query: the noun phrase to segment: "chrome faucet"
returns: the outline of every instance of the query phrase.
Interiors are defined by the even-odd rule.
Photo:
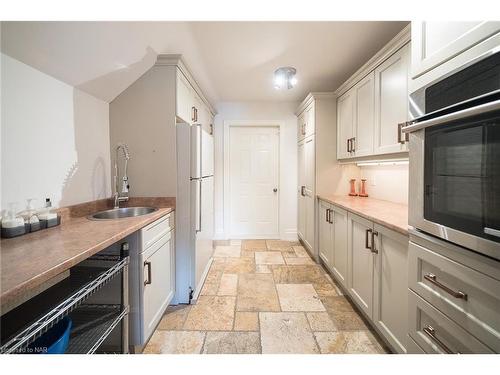
[[[115,167],[114,183],[115,181],[114,205],[114,209],[119,208],[119,203],[121,202],[128,201],[129,197],[128,195],[129,191],[129,186],[127,173],[127,169],[128,161],[130,157],[127,145],[123,143],[119,143],[115,149],[116,153],[114,168]],[[119,179],[118,163],[119,151],[122,150],[125,161],[124,168],[124,172],[122,180],[122,186],[121,191],[119,194],[118,177]]]

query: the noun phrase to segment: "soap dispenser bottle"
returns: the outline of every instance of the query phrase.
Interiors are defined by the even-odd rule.
[[[60,223],[60,217],[57,213],[53,211],[52,203],[50,199],[51,198],[46,198],[45,204],[45,208],[41,209],[38,213],[38,217],[40,221],[42,229],[48,228],[59,225]]]
[[[41,229],[39,219],[37,215],[37,211],[35,210],[33,206],[33,201],[36,199],[30,198],[27,201],[26,209],[21,213],[20,212],[21,215],[24,219],[26,228],[26,232],[32,232],[37,231]]]
[[[22,235],[26,233],[25,222],[22,216],[16,216],[17,207],[17,203],[12,201],[9,205],[9,211],[6,219],[2,219],[1,236],[3,238],[10,238]]]

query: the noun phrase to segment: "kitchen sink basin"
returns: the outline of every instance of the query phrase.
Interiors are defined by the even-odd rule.
[[[140,216],[149,214],[154,212],[158,210],[157,208],[149,207],[126,207],[124,208],[119,208],[102,211],[92,214],[88,218],[92,220],[108,220]]]

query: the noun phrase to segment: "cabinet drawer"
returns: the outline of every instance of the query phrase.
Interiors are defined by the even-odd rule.
[[[170,232],[174,226],[173,219],[174,215],[168,214],[145,227],[140,231],[141,237],[142,251],[146,250],[149,247],[157,241],[163,236]]]
[[[464,265],[410,241],[409,252],[409,287],[431,304],[448,316],[464,329],[469,332],[487,345],[496,352],[500,352],[500,287],[500,281],[492,278]]]
[[[410,290],[408,291],[409,311],[409,333],[412,339],[427,353],[492,353],[492,350],[478,340],[477,339],[416,294]]]
[[[407,354],[425,354],[425,352],[409,335],[407,338]]]

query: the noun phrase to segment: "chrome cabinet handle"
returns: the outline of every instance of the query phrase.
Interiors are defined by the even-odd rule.
[[[192,107],[192,119],[191,119],[194,123],[196,120],[195,113],[196,109],[193,105]]]
[[[329,209],[330,213],[329,214],[329,223],[332,224],[333,224],[334,220],[333,222],[333,217],[332,213],[333,215],[333,210],[331,209]]]
[[[356,137],[353,137],[351,142],[351,151],[354,152],[356,151]]]
[[[302,196],[306,196],[305,193],[305,186],[301,186],[301,194]]]
[[[347,152],[350,152],[348,153],[352,152],[350,150],[350,139],[347,139]]]
[[[330,209],[326,209],[325,214],[325,221],[328,222],[329,222],[329,213]]]
[[[365,248],[371,250],[372,250],[372,245],[369,245],[369,234],[373,233],[372,232],[372,229],[366,229],[365,238]]]
[[[397,142],[401,144],[404,144],[404,141],[402,139],[402,129],[404,125],[404,123],[398,123],[397,128]]]
[[[447,354],[455,354],[452,350],[448,348],[446,344],[443,343],[440,339],[436,337],[436,333],[435,329],[431,326],[427,325],[428,326],[423,328],[423,332],[433,341],[439,345]],[[459,354],[461,353],[456,353]]]
[[[147,278],[148,279],[144,281],[144,285],[146,285],[151,284],[152,280],[151,263],[150,261],[145,261],[143,266],[148,268]]]
[[[491,235],[493,236],[500,237],[500,230],[487,227],[486,227],[483,229],[485,234]]]
[[[371,252],[377,254],[378,254],[378,249],[376,249],[374,237],[377,236],[378,238],[378,232],[376,231],[372,231],[371,236]]]
[[[443,284],[437,281],[437,276],[431,273],[429,273],[424,275],[424,279],[428,280],[431,283],[435,285],[454,297],[460,299],[467,300],[467,294],[461,291],[455,291],[449,288]]]

